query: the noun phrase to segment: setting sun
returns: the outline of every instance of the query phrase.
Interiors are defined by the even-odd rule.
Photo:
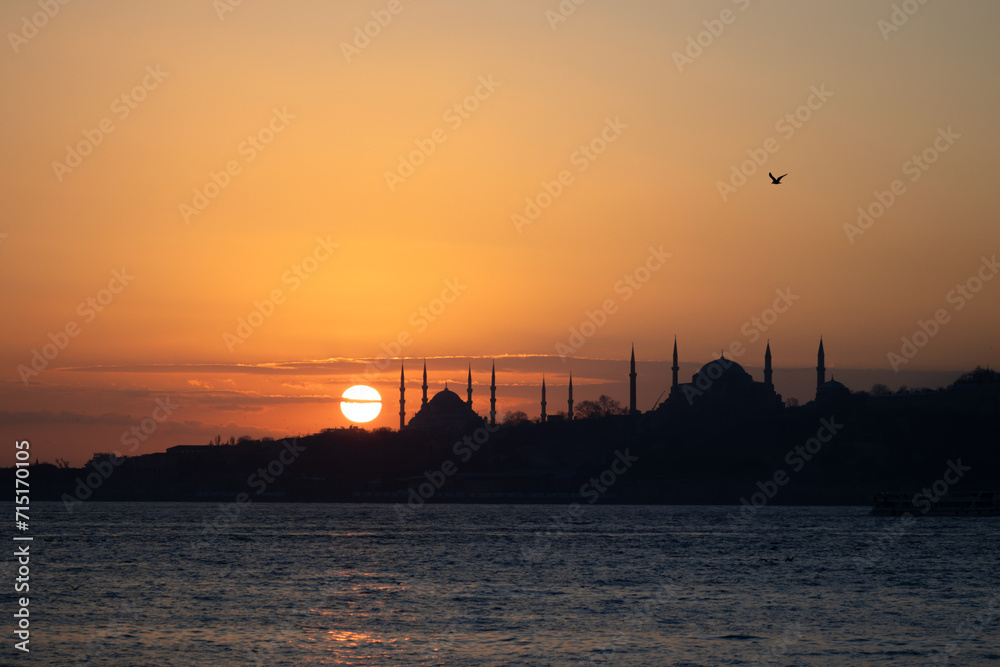
[[[343,394],[340,406],[343,413],[350,421],[357,423],[366,423],[372,421],[379,415],[382,406],[380,394],[374,388],[363,385],[356,385],[347,389]]]

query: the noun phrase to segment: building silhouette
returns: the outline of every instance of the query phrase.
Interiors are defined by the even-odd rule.
[[[571,371],[569,376],[568,393],[568,406],[567,419],[572,421],[573,417],[574,407],[573,394],[572,375]]]
[[[454,392],[446,386],[421,407],[405,426],[401,424],[401,429],[430,430],[450,432],[465,431],[483,426],[484,420],[476,414],[471,405],[471,399],[464,401]]]
[[[690,383],[679,383],[678,378],[679,367],[676,337],[674,343],[672,374],[672,384],[668,399],[660,405],[660,409],[667,411],[690,409],[695,410],[708,409],[722,411],[747,412],[769,411],[783,407],[782,397],[774,389],[771,348],[768,341],[764,357],[764,379],[759,383],[738,363],[724,356],[706,363],[693,375]]]
[[[399,401],[400,407],[399,415],[400,419],[400,430],[405,426],[405,380],[403,364],[401,362],[400,387],[400,397]]]
[[[491,382],[490,389],[491,393],[490,404],[490,425],[495,427],[496,421],[496,393],[495,370],[495,361],[494,361],[491,368]]]
[[[231,439],[230,444],[178,445],[161,452],[134,456],[96,455],[88,469],[64,470],[48,463],[37,466],[40,498],[81,503],[72,496],[92,469],[114,468],[115,474],[87,494],[102,500],[201,500],[219,494],[231,496],[244,490],[253,473],[291,454],[302,459],[258,492],[261,500],[408,502],[415,490],[430,480],[426,470],[440,470],[443,484],[433,494],[433,502],[571,502],[580,498],[582,486],[624,450],[643,461],[623,475],[601,502],[731,503],[774,473],[776,463],[808,442],[823,442],[819,429],[836,439],[821,452],[822,463],[795,470],[795,482],[782,491],[781,504],[857,504],[886,489],[917,489],[936,473],[961,442],[963,456],[977,462],[976,471],[986,471],[974,484],[994,485],[1000,457],[994,444],[1000,404],[1000,374],[980,367],[938,391],[852,392],[826,372],[824,346],[817,351],[816,399],[785,410],[774,388],[773,350],[766,343],[762,381],[725,356],[705,363],[684,383],[680,382],[678,340],[674,339],[670,398],[646,412],[623,410],[587,411],[588,419],[572,420],[548,413],[547,395],[551,378],[542,376],[544,423],[515,420],[487,431],[487,423],[496,423],[496,363],[491,366],[489,416],[475,414],[470,369],[464,397],[447,387],[428,398],[427,365],[423,365],[422,400],[416,414],[406,413],[406,369],[400,366],[400,431],[333,428],[298,438]],[[627,367],[619,360],[620,383],[628,376],[631,410],[639,381],[633,347]],[[576,406],[569,374],[566,401],[570,415]]]
[[[541,392],[541,408],[540,421],[544,423],[547,419],[546,408],[546,391],[545,378],[543,373],[542,379]]]
[[[825,382],[825,355],[823,345],[822,336],[820,340],[818,352],[818,361],[816,370],[817,372],[817,391]]]
[[[673,346],[669,397],[657,405],[653,412],[668,413],[683,410],[711,410],[739,412],[772,411],[783,407],[782,396],[776,392],[773,379],[772,351],[768,340],[764,354],[763,381],[757,381],[740,364],[724,355],[705,364],[685,384],[679,381],[679,365],[678,342],[675,335]],[[421,407],[407,424],[405,417],[405,374],[401,365],[400,384],[400,428],[453,430],[484,425],[496,425],[497,390],[495,361],[491,365],[489,414],[487,418],[481,417],[474,411],[471,363],[467,375],[466,401],[446,387],[428,400],[427,364],[425,359],[423,365]],[[826,381],[825,352],[821,337],[817,357],[817,371],[816,403],[832,407],[848,405],[852,393],[845,385],[832,379]],[[632,344],[628,369],[629,392],[628,415],[634,418],[642,415],[637,406],[637,389],[638,377],[634,345]],[[562,419],[561,415],[548,415],[547,387],[546,378],[542,373],[539,421],[543,423]],[[566,420],[573,420],[574,405],[572,372],[569,374]]]
[[[635,356],[634,343],[631,350],[630,370],[629,377],[630,396],[629,401],[629,415],[633,416],[637,414],[636,401],[636,378],[637,376],[635,368]]]

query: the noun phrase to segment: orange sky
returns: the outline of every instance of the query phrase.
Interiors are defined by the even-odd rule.
[[[991,259],[1000,249],[996,200],[1000,47],[994,38],[1000,7],[990,1],[924,4],[911,17],[893,13],[893,2],[587,2],[563,18],[557,2],[283,2],[247,1],[219,15],[227,0],[183,0],[155,5],[104,0],[68,4],[47,18],[37,3],[18,0],[0,6],[7,45],[0,59],[3,220],[0,224],[3,333],[0,427],[6,437],[36,439],[40,458],[82,461],[94,450],[120,448],[118,435],[148,416],[166,395],[184,403],[135,454],[208,439],[211,434],[308,432],[345,423],[334,400],[384,347],[409,360],[410,398],[419,397],[419,360],[450,357],[433,381],[459,380],[471,358],[477,383],[488,384],[488,358],[519,359],[504,375],[501,409],[532,407],[539,375],[571,369],[557,355],[625,362],[632,341],[644,363],[666,360],[675,333],[691,371],[734,342],[746,346],[741,362],[754,371],[770,337],[778,369],[812,367],[819,335],[824,335],[829,368],[878,370],[887,385],[904,384],[907,371],[956,373],[979,364],[996,366],[1000,288]],[[623,389],[625,367],[579,362],[578,400]],[[370,381],[389,401],[375,426],[397,425],[398,361]],[[889,355],[939,310],[935,335],[894,373]],[[652,367],[640,380],[640,397],[651,407],[662,388]],[[775,372],[779,392],[808,401],[808,386]],[[590,312],[603,323],[577,347],[570,338]],[[38,374],[20,372],[50,343],[53,357]],[[731,175],[755,155],[761,164],[744,184]],[[859,207],[876,212],[894,199],[865,229],[856,226]],[[770,312],[780,292],[794,296],[783,313]],[[780,187],[770,186],[766,172],[789,173]],[[242,317],[260,325],[238,329]]]

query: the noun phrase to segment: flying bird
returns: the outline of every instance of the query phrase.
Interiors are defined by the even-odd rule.
[[[773,174],[769,172],[769,174],[768,174],[772,180],[772,184],[781,184],[781,179],[788,175],[787,174],[787,173],[783,175],[776,178],[775,178]]]

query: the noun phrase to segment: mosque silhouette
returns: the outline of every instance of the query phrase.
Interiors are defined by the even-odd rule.
[[[763,382],[758,382],[738,363],[722,356],[703,365],[692,377],[689,383],[679,383],[679,361],[676,337],[673,345],[672,381],[668,398],[651,411],[662,416],[685,411],[714,411],[734,413],[752,412],[760,414],[781,410],[784,406],[781,395],[774,389],[771,348],[768,341],[764,357]],[[425,361],[423,367],[422,397],[420,409],[406,424],[405,371],[401,364],[399,411],[399,429],[456,431],[496,424],[496,380],[495,361],[491,369],[489,418],[480,417],[473,409],[473,390],[471,364],[468,372],[467,397],[465,401],[447,386],[428,400],[427,366]],[[821,337],[817,357],[816,402],[820,404],[839,404],[849,399],[850,389],[835,380],[826,380],[825,353]],[[636,402],[637,377],[634,345],[630,358],[628,416],[640,416]],[[565,417],[547,414],[547,389],[543,374],[541,383],[540,422],[560,421]],[[569,376],[566,420],[573,420],[574,408],[572,374]]]

